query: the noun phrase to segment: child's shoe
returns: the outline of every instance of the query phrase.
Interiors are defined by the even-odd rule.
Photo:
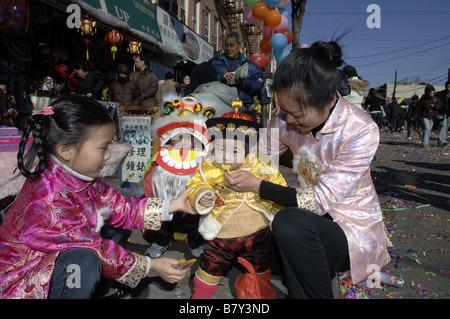
[[[211,299],[212,295],[216,292],[217,288],[217,285],[213,284],[208,284],[202,281],[195,275],[194,278],[194,292],[192,296],[192,299]]]
[[[151,258],[157,258],[159,257],[170,247],[171,243],[170,242],[168,246],[160,246],[159,244],[153,243],[152,244],[145,252],[145,255],[149,256]]]
[[[190,251],[193,256],[198,258],[204,252],[203,247],[203,245],[198,246],[200,247],[195,248],[191,248],[188,243],[188,239],[186,239],[186,245]]]
[[[188,247],[190,251],[193,256],[198,258],[204,251],[203,248],[203,246],[199,246],[199,247],[192,249],[189,247]]]

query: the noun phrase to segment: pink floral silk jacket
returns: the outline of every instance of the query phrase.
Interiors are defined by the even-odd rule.
[[[314,136],[310,133],[302,136],[293,125],[285,122],[286,115],[282,112],[268,124],[268,135],[261,136],[260,151],[265,153],[275,160],[289,148],[294,156],[293,167],[297,175],[297,200],[299,207],[305,208],[322,215],[328,212],[344,231],[348,240],[352,279],[355,284],[359,282],[376,269],[380,269],[390,261],[387,249],[391,244],[385,229],[379,201],[370,173],[370,164],[376,152],[379,142],[379,132],[377,124],[365,113],[339,96],[338,103],[322,129]]]
[[[87,182],[70,174],[48,157],[48,167],[38,179],[27,179],[14,204],[5,215],[5,219],[0,228],[0,298],[46,298],[55,261],[59,253],[74,248],[86,248],[96,252],[102,264],[102,275],[132,287],[136,286],[148,269],[147,258],[127,250],[110,240],[103,240],[99,233],[103,223],[116,227],[127,229],[141,229],[145,228],[157,230],[161,227],[162,200],[155,198],[142,199],[128,198],[97,178],[91,182]]]

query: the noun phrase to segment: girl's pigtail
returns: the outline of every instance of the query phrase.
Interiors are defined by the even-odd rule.
[[[29,118],[25,126],[19,146],[18,156],[18,167],[23,176],[34,178],[40,176],[46,167],[46,158],[47,152],[43,142],[48,134],[51,119],[47,116],[41,115],[34,115]],[[33,141],[30,149],[25,154],[25,149],[27,141],[31,134],[33,138]],[[36,156],[38,157],[37,170],[31,171],[34,166]]]

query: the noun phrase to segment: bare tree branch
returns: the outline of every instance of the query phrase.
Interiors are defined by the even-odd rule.
[[[293,50],[297,48],[300,48],[300,33],[302,25],[307,0],[291,0],[292,10],[291,19],[292,17],[292,30],[293,34],[292,49]]]

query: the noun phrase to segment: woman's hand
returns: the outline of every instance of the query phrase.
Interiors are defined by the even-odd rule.
[[[189,268],[182,270],[176,269],[174,266],[178,264],[178,260],[170,258],[156,258],[151,260],[151,265],[150,270],[155,271],[161,278],[167,282],[172,283],[176,283],[184,278]]]
[[[225,172],[225,185],[235,191],[242,192],[253,192],[259,194],[259,190],[260,186],[262,180],[254,175],[253,173],[243,170],[239,170],[241,171],[236,171],[232,173]]]
[[[169,208],[169,213],[173,213],[179,211],[180,211],[195,215],[197,213],[193,207],[191,205],[188,199],[189,194],[192,189],[192,187],[191,187],[187,189],[176,198],[171,200],[170,199]]]

